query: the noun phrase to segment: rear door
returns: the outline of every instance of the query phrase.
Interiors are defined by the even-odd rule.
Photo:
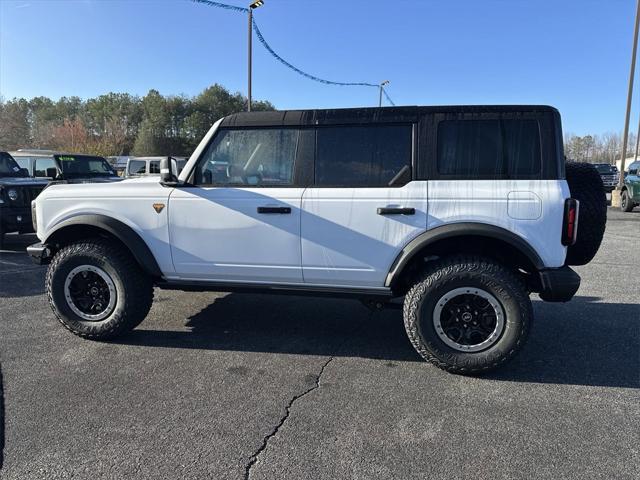
[[[196,165],[193,187],[176,189],[171,195],[169,203],[169,222],[172,257],[178,278],[226,282],[291,284],[302,282],[300,237],[301,199],[304,188],[297,174],[296,157],[303,135],[299,129],[291,128],[227,129],[218,132]]]
[[[364,287],[383,287],[386,276],[396,256],[407,243],[425,230],[427,221],[427,182],[411,181],[414,152],[414,124],[352,126],[324,126],[316,128],[315,183],[303,194],[301,226],[302,263],[305,283],[318,285]]]

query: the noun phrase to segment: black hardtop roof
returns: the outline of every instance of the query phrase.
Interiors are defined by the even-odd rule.
[[[341,124],[395,123],[415,122],[420,115],[439,113],[468,113],[472,114],[491,113],[526,113],[545,112],[558,113],[554,107],[542,105],[470,105],[468,106],[407,106],[333,109],[292,110],[249,112],[243,112],[230,115],[224,118],[221,127],[297,126],[303,126]]]

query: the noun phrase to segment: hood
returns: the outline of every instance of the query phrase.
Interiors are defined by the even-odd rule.
[[[49,182],[49,180],[41,180],[28,177],[0,177],[0,185],[7,186],[46,186]]]

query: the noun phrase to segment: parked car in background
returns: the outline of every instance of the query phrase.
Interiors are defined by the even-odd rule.
[[[611,192],[615,189],[618,183],[619,179],[619,172],[617,166],[606,163],[598,163],[593,165],[596,168],[602,179],[604,187],[607,192]]]
[[[121,180],[114,169],[104,157],[92,155],[59,152],[44,150],[20,150],[11,153],[19,166],[27,171],[28,175],[34,178],[38,178],[59,181],[65,181],[69,183],[89,183]]]
[[[124,176],[127,164],[130,157],[128,156],[110,156],[106,157],[108,162],[113,168],[119,176]]]
[[[6,152],[0,152],[0,248],[3,247],[5,233],[17,232],[22,233],[33,232],[31,202],[44,188],[48,184],[48,180],[39,180],[30,178],[25,170],[19,166],[11,155]]]
[[[98,183],[119,181],[123,179],[118,176],[116,172],[104,157],[79,154],[57,154],[53,156],[56,163],[56,171],[57,175],[54,180],[63,180],[69,183]]]
[[[623,187],[621,193],[621,210],[625,212],[631,212],[635,206],[640,205],[640,161],[637,161],[630,164],[629,167],[628,172],[625,172]]]
[[[49,150],[31,149],[21,149],[10,153],[19,166],[27,171],[28,176],[35,178],[40,178],[52,180],[54,178],[47,175],[47,171],[52,168],[55,168],[55,161],[53,157],[58,152]]]
[[[148,175],[160,175],[160,163],[161,159],[166,157],[152,156],[154,157],[130,157],[127,163],[123,177],[134,177]],[[173,172],[176,176],[179,175],[186,164],[187,159],[180,157],[171,157],[172,161],[172,166]]]

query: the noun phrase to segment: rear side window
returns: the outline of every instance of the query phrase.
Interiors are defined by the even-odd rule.
[[[437,140],[437,173],[443,178],[472,179],[476,178],[493,179],[524,179],[539,178],[541,174],[541,151],[539,126],[537,120],[448,120],[439,122]]]
[[[412,125],[372,125],[362,126],[322,127],[317,129],[316,146],[315,181],[316,186],[355,187],[388,187],[392,181],[397,186],[396,176],[400,175],[410,180],[411,176],[410,170],[412,157]]]

